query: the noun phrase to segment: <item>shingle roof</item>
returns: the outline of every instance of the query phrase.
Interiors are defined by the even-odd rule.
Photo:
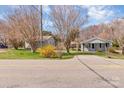
[[[105,42],[111,42],[111,40],[106,40],[98,37],[95,37],[91,38],[87,40],[80,42],[82,43],[86,43],[90,42],[94,40],[99,40]]]
[[[53,37],[51,36],[43,36],[43,40],[48,40],[49,39]]]

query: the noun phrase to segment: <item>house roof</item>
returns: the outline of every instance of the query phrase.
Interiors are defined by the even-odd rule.
[[[43,36],[43,40],[48,40],[49,39],[53,37],[51,36]]]
[[[77,42],[76,41],[72,41],[71,44],[77,44]]]
[[[98,37],[94,37],[92,38],[91,38],[87,40],[80,42],[83,43],[100,43],[98,42],[103,43],[110,43],[112,41],[110,40],[106,40]]]
[[[54,38],[50,35],[41,36],[43,37],[43,40],[47,40],[51,38]],[[35,37],[39,39],[39,36]],[[42,40],[42,39],[41,38],[41,40]],[[26,40],[25,39],[25,41],[26,41]]]

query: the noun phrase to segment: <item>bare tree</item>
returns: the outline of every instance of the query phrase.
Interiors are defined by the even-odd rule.
[[[18,23],[17,25],[18,22],[16,18],[16,15],[14,14],[15,12],[10,13],[12,14],[7,14],[6,19],[6,29],[9,43],[10,44],[16,49],[18,49],[20,45],[23,40],[23,38],[20,32],[19,33]]]
[[[32,52],[35,52],[36,48],[37,48],[40,41],[40,18],[39,11],[32,6],[18,6],[20,7],[16,9],[13,14],[9,16],[9,21],[11,18],[11,22],[12,20],[14,25],[12,25],[10,26],[14,28],[11,29],[14,29],[15,27],[16,31],[14,32],[19,32],[22,36],[22,37],[24,40],[26,42],[30,45]]]
[[[77,37],[75,37],[76,35],[75,34],[79,32],[77,31],[81,31],[80,30],[86,22],[87,20],[87,15],[85,15],[84,10],[76,6],[52,6],[50,7],[51,11],[50,15],[52,23],[53,23],[53,27],[55,28],[61,39],[61,41],[63,41],[65,47],[68,53],[69,53],[70,45],[71,41],[72,41]]]
[[[7,46],[8,42],[8,34],[6,22],[4,20],[0,20],[0,42],[5,46]]]
[[[122,54],[124,54],[124,30],[123,32],[124,26],[124,19],[120,19],[113,21],[111,25],[112,32],[113,38],[113,40],[116,40],[119,45],[119,46],[122,50]]]

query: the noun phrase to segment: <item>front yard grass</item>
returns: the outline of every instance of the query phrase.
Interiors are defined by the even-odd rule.
[[[42,59],[45,57],[40,56],[39,53],[33,53],[29,50],[20,49],[16,50],[12,49],[7,49],[6,52],[1,52],[0,55],[0,59]],[[106,52],[88,52],[74,51],[70,51],[70,53],[68,53],[64,52],[62,58],[61,59],[68,59],[72,58],[77,55],[85,55],[83,56],[88,55],[95,55],[103,57],[108,58],[108,56],[113,59],[124,59],[124,55],[118,54],[109,53],[109,55],[106,54]],[[53,59],[59,59],[61,58],[50,58]]]
[[[43,57],[39,56],[39,54],[37,53],[33,53],[28,50],[20,49],[16,50],[12,49],[7,49],[6,52],[1,52],[0,55],[0,59],[39,59]]]
[[[40,56],[39,53],[33,53],[29,50],[21,49],[16,50],[14,49],[7,49],[6,52],[1,52],[0,55],[0,59],[42,59],[45,57]],[[89,52],[74,51],[70,51],[70,53],[65,53],[67,52],[63,53],[62,59],[67,59],[72,58],[76,55],[96,55],[103,56],[106,54],[102,52],[95,53]],[[61,59],[59,58],[51,58],[54,59]]]
[[[75,51],[71,51],[68,55],[68,53],[64,53],[64,54],[62,58],[63,59],[73,58],[75,55],[94,55],[107,58],[116,59],[124,59],[124,55],[120,54],[113,53],[99,52],[85,52],[77,51],[79,52]]]
[[[113,59],[124,59],[124,55],[120,54],[109,53],[109,57]]]
[[[106,55],[106,53],[104,52],[87,52],[75,51],[70,51],[70,53],[64,53],[62,57],[62,59],[65,59],[72,58],[76,55],[95,55],[105,57]]]

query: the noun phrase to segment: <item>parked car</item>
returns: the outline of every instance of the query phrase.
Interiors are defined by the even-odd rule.
[[[5,45],[1,43],[0,43],[0,48],[7,48],[9,47]]]

